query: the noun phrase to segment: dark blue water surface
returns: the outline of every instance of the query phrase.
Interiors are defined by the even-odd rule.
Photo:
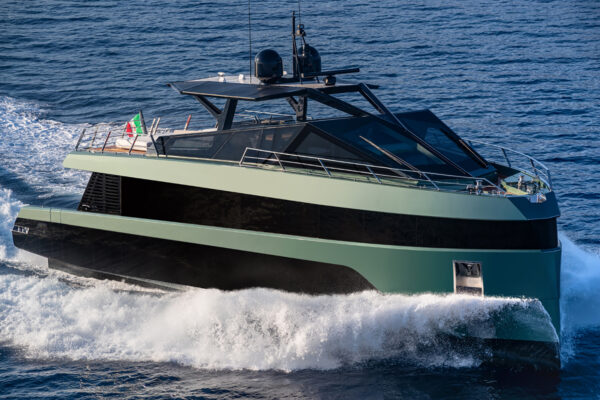
[[[74,278],[48,270],[43,261],[16,251],[9,232],[21,204],[73,206],[85,185],[87,174],[62,169],[61,162],[87,123],[122,123],[142,108],[147,119],[162,116],[161,126],[181,128],[188,114],[193,113],[192,127],[209,121],[196,102],[169,89],[165,82],[248,71],[248,3],[185,1],[167,4],[156,1],[1,1],[0,8],[0,398],[409,398],[600,398],[600,34],[600,3],[596,1],[495,1],[429,2],[303,1],[301,14],[309,43],[320,51],[325,69],[360,65],[360,79],[382,85],[376,92],[394,111],[430,108],[462,136],[502,144],[533,155],[551,168],[562,214],[558,227],[564,248],[561,305],[563,312],[563,367],[557,375],[509,372],[479,365],[476,358],[429,341],[437,328],[433,320],[451,321],[455,299],[431,296],[417,299],[371,295],[316,299],[258,290],[226,294],[218,291],[172,294]],[[272,48],[284,55],[284,68],[290,71],[290,14],[298,4],[263,0],[252,5],[253,49]],[[392,357],[385,357],[389,343],[380,339],[399,326],[400,313],[411,333],[396,341]],[[492,305],[476,304],[482,314]],[[419,304],[435,305],[417,312]]]

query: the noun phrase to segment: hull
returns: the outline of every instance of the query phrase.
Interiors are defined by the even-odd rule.
[[[453,293],[455,284],[453,260],[476,260],[482,264],[485,296],[525,297],[538,299],[550,316],[556,332],[560,332],[559,319],[559,304],[560,248],[548,250],[497,250],[420,248],[341,241],[163,221],[75,211],[26,207],[20,213],[13,231],[13,239],[17,247],[49,258],[49,266],[80,275],[131,281],[139,284],[171,287],[190,286],[231,290],[255,287],[264,287],[313,294],[347,293],[364,290],[376,290],[392,293]],[[492,337],[477,338],[484,343],[492,345],[497,360],[509,355],[512,360],[527,359],[543,355],[541,366],[558,366],[558,343],[556,333],[545,330],[523,329],[517,325],[505,324],[496,329]],[[516,349],[529,348],[524,354]]]

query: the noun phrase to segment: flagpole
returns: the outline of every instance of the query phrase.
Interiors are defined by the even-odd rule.
[[[147,135],[147,131],[145,121],[143,117],[143,114],[141,108],[139,112],[140,116],[140,120],[144,136],[145,135]]]

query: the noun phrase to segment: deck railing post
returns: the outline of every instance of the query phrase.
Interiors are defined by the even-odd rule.
[[[509,167],[513,167],[511,165],[511,163],[504,148],[501,148],[501,150],[507,163]]]
[[[82,131],[82,132],[79,137],[75,147],[75,151],[78,151],[78,148],[85,133],[86,129],[85,127]]]
[[[128,155],[130,155],[139,136],[140,135],[136,134],[130,148],[128,152]]]
[[[98,126],[96,126],[90,146],[90,148],[94,148],[93,147],[95,140],[98,130]]]
[[[540,177],[539,176],[536,166],[535,168],[534,160],[530,157],[528,157],[531,165],[533,169],[534,174],[535,172],[536,177]]]
[[[156,120],[156,118],[153,118],[150,129],[149,130],[150,133],[154,132],[153,131]]]
[[[155,125],[154,124],[154,129],[152,130],[151,131],[152,134],[156,134],[161,120],[161,117],[158,117],[158,118]]]
[[[102,154],[104,151],[106,146],[109,139],[111,135],[111,131],[109,131],[103,145],[101,152]]]
[[[150,134],[151,142],[152,140],[153,146],[154,148],[156,153],[156,157],[159,158],[158,147],[157,149],[156,140],[155,142],[153,134]]]
[[[246,147],[239,162],[239,166],[243,166],[244,161],[246,156],[247,150],[248,152],[248,147]]]
[[[285,168],[282,163],[277,154],[278,153],[272,152],[273,156],[274,155],[283,171],[285,171]]]
[[[330,177],[332,176],[330,172],[326,167],[321,159],[319,158],[318,160],[322,167],[328,175]]]
[[[423,172],[422,173],[427,179],[436,189],[437,190],[439,191],[440,189],[436,183],[429,177],[427,173]]]
[[[368,170],[374,177],[378,182],[380,184],[382,183],[380,179],[374,172],[370,167],[370,166],[367,165],[366,167]]]

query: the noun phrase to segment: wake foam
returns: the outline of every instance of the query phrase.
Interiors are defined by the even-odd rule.
[[[18,212],[23,203],[13,198],[11,190],[0,187],[0,260],[10,260],[15,258],[18,252],[18,251],[14,246],[12,242],[12,237],[11,230]]]
[[[74,148],[78,135],[86,125],[65,124],[42,118],[44,112],[37,104],[13,99],[5,96],[0,96],[0,132],[2,139],[0,143],[0,156],[2,160],[0,167],[0,175],[2,175],[1,169],[29,185],[37,191],[47,193],[53,192],[64,193],[78,193],[82,191],[85,185],[88,174],[72,170],[67,170],[62,167],[62,162],[68,152]]]
[[[446,366],[459,367],[479,365],[482,354],[471,353],[445,341],[445,337],[466,332],[472,328],[480,330],[505,309],[530,314],[536,303],[520,299],[481,298],[470,296],[439,296],[427,294],[414,296],[388,295],[372,292],[335,296],[308,296],[263,289],[255,289],[233,292],[202,290],[164,294],[150,294],[116,291],[101,282],[92,287],[76,288],[55,278],[6,274],[0,276],[0,337],[20,347],[31,357],[65,357],[78,360],[87,359],[174,362],[198,368],[267,370],[327,369],[372,360],[397,359],[422,366]]]
[[[587,331],[600,329],[600,281],[600,254],[586,251],[574,243],[565,234],[559,234],[563,249],[561,272],[561,308],[562,356],[566,360],[575,355],[574,340],[581,334]]]

